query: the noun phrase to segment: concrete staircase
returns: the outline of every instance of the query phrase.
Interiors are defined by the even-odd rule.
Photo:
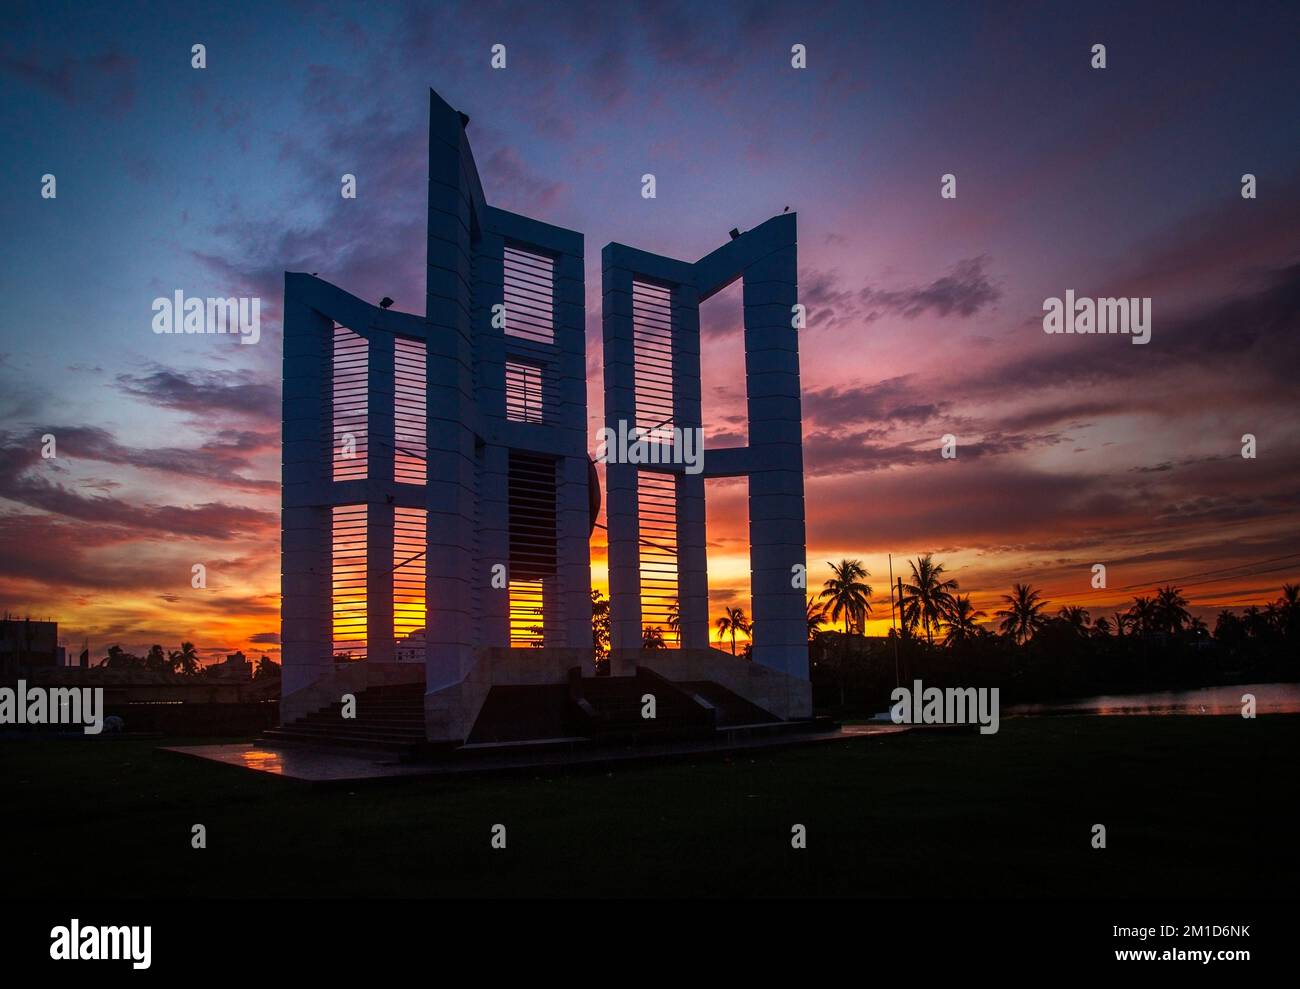
[[[716,710],[715,725],[719,728],[730,728],[745,725],[774,724],[781,722],[774,715],[713,681],[688,681],[675,684],[679,689],[703,700]]]
[[[492,686],[462,751],[520,749],[562,743],[568,746],[629,746],[726,740],[810,730],[815,723],[786,723],[719,684],[710,681],[672,682],[643,667],[630,677],[583,677],[574,669],[566,685]],[[425,740],[423,683],[371,687],[357,694],[355,718],[343,719],[341,701],[292,723],[264,731],[257,744],[272,746],[284,744],[386,753],[405,761],[441,751],[448,754],[459,750],[455,745],[432,746]],[[643,696],[655,696],[655,719],[642,718]]]
[[[325,710],[312,713],[295,722],[265,731],[258,740],[259,744],[288,743],[390,752],[400,755],[410,754],[425,744],[423,683],[373,687],[357,695],[355,719],[342,718],[342,702],[336,702]]]
[[[580,734],[601,741],[660,741],[712,735],[716,724],[714,710],[671,682],[648,670],[640,669],[632,677],[570,677],[569,699]],[[645,695],[654,696],[655,718],[642,717]]]

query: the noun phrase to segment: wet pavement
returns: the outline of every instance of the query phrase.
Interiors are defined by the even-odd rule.
[[[646,744],[630,747],[602,747],[540,742],[492,746],[466,746],[437,761],[406,762],[389,753],[286,745],[273,746],[242,743],[163,747],[159,750],[308,783],[336,783],[385,779],[471,775],[484,773],[634,762],[833,743],[869,736],[898,734],[910,730],[902,725],[854,725],[827,732],[790,733],[748,739]]]

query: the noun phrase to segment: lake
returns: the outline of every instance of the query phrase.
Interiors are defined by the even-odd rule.
[[[1006,710],[1006,716],[1034,716],[1059,714],[1112,715],[1242,715],[1242,695],[1249,693],[1255,696],[1257,714],[1300,713],[1300,683],[1255,683],[1184,690],[1098,696],[1084,699],[1036,704],[1013,705]]]

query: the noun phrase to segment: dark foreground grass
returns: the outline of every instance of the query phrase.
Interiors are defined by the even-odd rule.
[[[1294,893],[1300,837],[1293,811],[1300,715],[1258,718],[1063,718],[1007,720],[996,736],[915,734],[741,757],[562,774],[321,789],[155,751],[153,743],[103,740],[5,743],[0,749],[6,887],[49,896],[570,896],[574,895],[1147,896],[1275,896]],[[192,851],[189,837],[194,823],[207,825],[208,848]],[[506,824],[508,849],[490,849],[490,828]],[[807,826],[808,849],[791,849],[791,826]],[[1099,822],[1108,828],[1105,850],[1091,848],[1091,828]]]

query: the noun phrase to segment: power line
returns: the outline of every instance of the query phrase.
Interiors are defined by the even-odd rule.
[[[1270,573],[1293,570],[1296,565],[1287,565],[1285,566],[1275,567],[1262,570],[1238,574],[1231,574],[1221,577],[1181,584],[1182,587],[1193,586],[1198,586],[1220,582],[1227,580],[1249,577],[1258,576]]]
[[[1300,552],[1251,562],[1229,567],[1223,567],[1155,581],[1155,583],[1169,584],[1182,581],[1190,578],[1203,576],[1228,570],[1235,570],[1295,558],[1300,558]],[[1128,590],[1149,586],[1153,581],[1144,581],[1118,588],[1118,590]]]
[[[638,540],[642,545],[657,549],[675,556],[677,551],[673,548],[662,546],[644,538],[639,536]],[[594,527],[608,532],[608,526],[597,522]]]

